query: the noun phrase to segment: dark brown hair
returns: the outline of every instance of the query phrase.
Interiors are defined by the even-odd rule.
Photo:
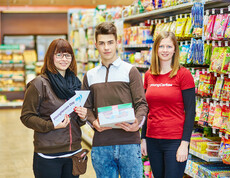
[[[172,70],[170,73],[170,78],[171,78],[176,75],[178,70],[179,70],[180,66],[179,61],[179,48],[178,43],[176,39],[175,34],[173,32],[169,32],[165,31],[159,34],[154,42],[153,46],[152,55],[150,70],[150,73],[154,75],[159,75],[161,70],[160,61],[158,60],[160,60],[158,56],[158,51],[160,43],[163,40],[161,39],[169,38],[171,39],[173,43],[175,48],[175,52],[172,58],[171,66]]]
[[[54,54],[57,53],[67,53],[71,54],[72,58],[71,65],[70,63],[69,69],[77,75],[77,67],[75,58],[73,50],[71,46],[67,40],[59,38],[52,41],[48,48],[44,58],[44,62],[43,66],[41,70],[41,73],[44,74],[47,70],[51,72],[56,74],[57,72],[57,70],[54,64]]]
[[[104,22],[96,26],[95,35],[96,43],[97,41],[97,39],[98,35],[102,34],[103,35],[110,34],[114,35],[116,41],[117,39],[117,31],[116,27],[113,23],[109,22]]]

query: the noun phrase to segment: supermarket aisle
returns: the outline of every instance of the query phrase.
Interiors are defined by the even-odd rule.
[[[20,116],[20,109],[1,109],[0,112],[0,170],[0,178],[33,178],[32,166],[33,146],[33,131],[25,127],[21,122],[19,118]],[[88,168],[86,174],[79,177],[84,178],[96,178],[95,173],[92,166],[91,158],[89,158]],[[89,149],[87,145],[83,143],[83,147]]]

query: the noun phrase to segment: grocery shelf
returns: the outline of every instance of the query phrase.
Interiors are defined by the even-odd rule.
[[[185,172],[183,172],[193,178],[199,178],[199,176],[198,176],[193,173],[192,173],[186,169],[185,168]]]
[[[189,153],[199,158],[208,162],[221,162],[222,161],[220,157],[211,157],[206,154],[203,154],[196,152],[195,151],[190,149]]]
[[[0,103],[0,107],[21,107],[23,103],[23,101],[19,102],[12,102]]]
[[[132,64],[136,67],[139,68],[143,68],[147,69],[151,66],[150,65],[138,64]]]
[[[191,2],[187,3],[181,4],[174,6],[172,6],[155,10],[148,12],[140,14],[134,15],[127,17],[125,17],[123,18],[124,22],[132,21],[135,20],[142,21],[150,17],[158,18],[162,18],[167,16],[171,16],[174,14],[170,13],[170,14],[167,12],[174,12],[178,13],[178,11],[186,12],[184,11],[186,10],[191,11],[191,7],[193,6],[194,2]]]
[[[20,61],[8,60],[0,60],[0,64],[24,64],[24,61]]]
[[[134,45],[123,45],[124,48],[151,48],[153,44],[136,44]]]

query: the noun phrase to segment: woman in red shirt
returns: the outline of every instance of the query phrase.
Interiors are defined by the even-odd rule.
[[[183,176],[188,156],[189,143],[193,126],[195,115],[195,86],[193,78],[189,70],[179,65],[179,50],[178,43],[173,32],[163,32],[159,34],[154,43],[150,69],[145,73],[144,87],[146,91],[146,98],[149,108],[148,118],[145,123],[142,130],[142,154],[149,156],[151,167],[155,178],[182,178]]]

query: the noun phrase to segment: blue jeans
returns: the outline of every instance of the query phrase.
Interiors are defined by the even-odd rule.
[[[36,178],[79,178],[79,176],[73,176],[72,173],[73,164],[72,163],[72,159],[70,158],[63,158],[47,159],[40,156],[36,153],[34,153],[33,164],[33,169],[35,177]]]
[[[162,139],[146,138],[147,146],[147,150],[150,162],[151,167],[153,172],[154,178],[181,178],[183,177],[186,164],[186,160],[185,162],[177,162],[176,157],[177,150],[180,145],[181,141],[180,139]]]
[[[120,173],[121,178],[142,178],[143,174],[143,167],[141,157],[141,151],[140,144],[129,144],[127,145],[119,145],[107,146],[93,147],[91,153],[92,163],[96,173],[97,177],[98,178],[118,178],[118,177]]]

